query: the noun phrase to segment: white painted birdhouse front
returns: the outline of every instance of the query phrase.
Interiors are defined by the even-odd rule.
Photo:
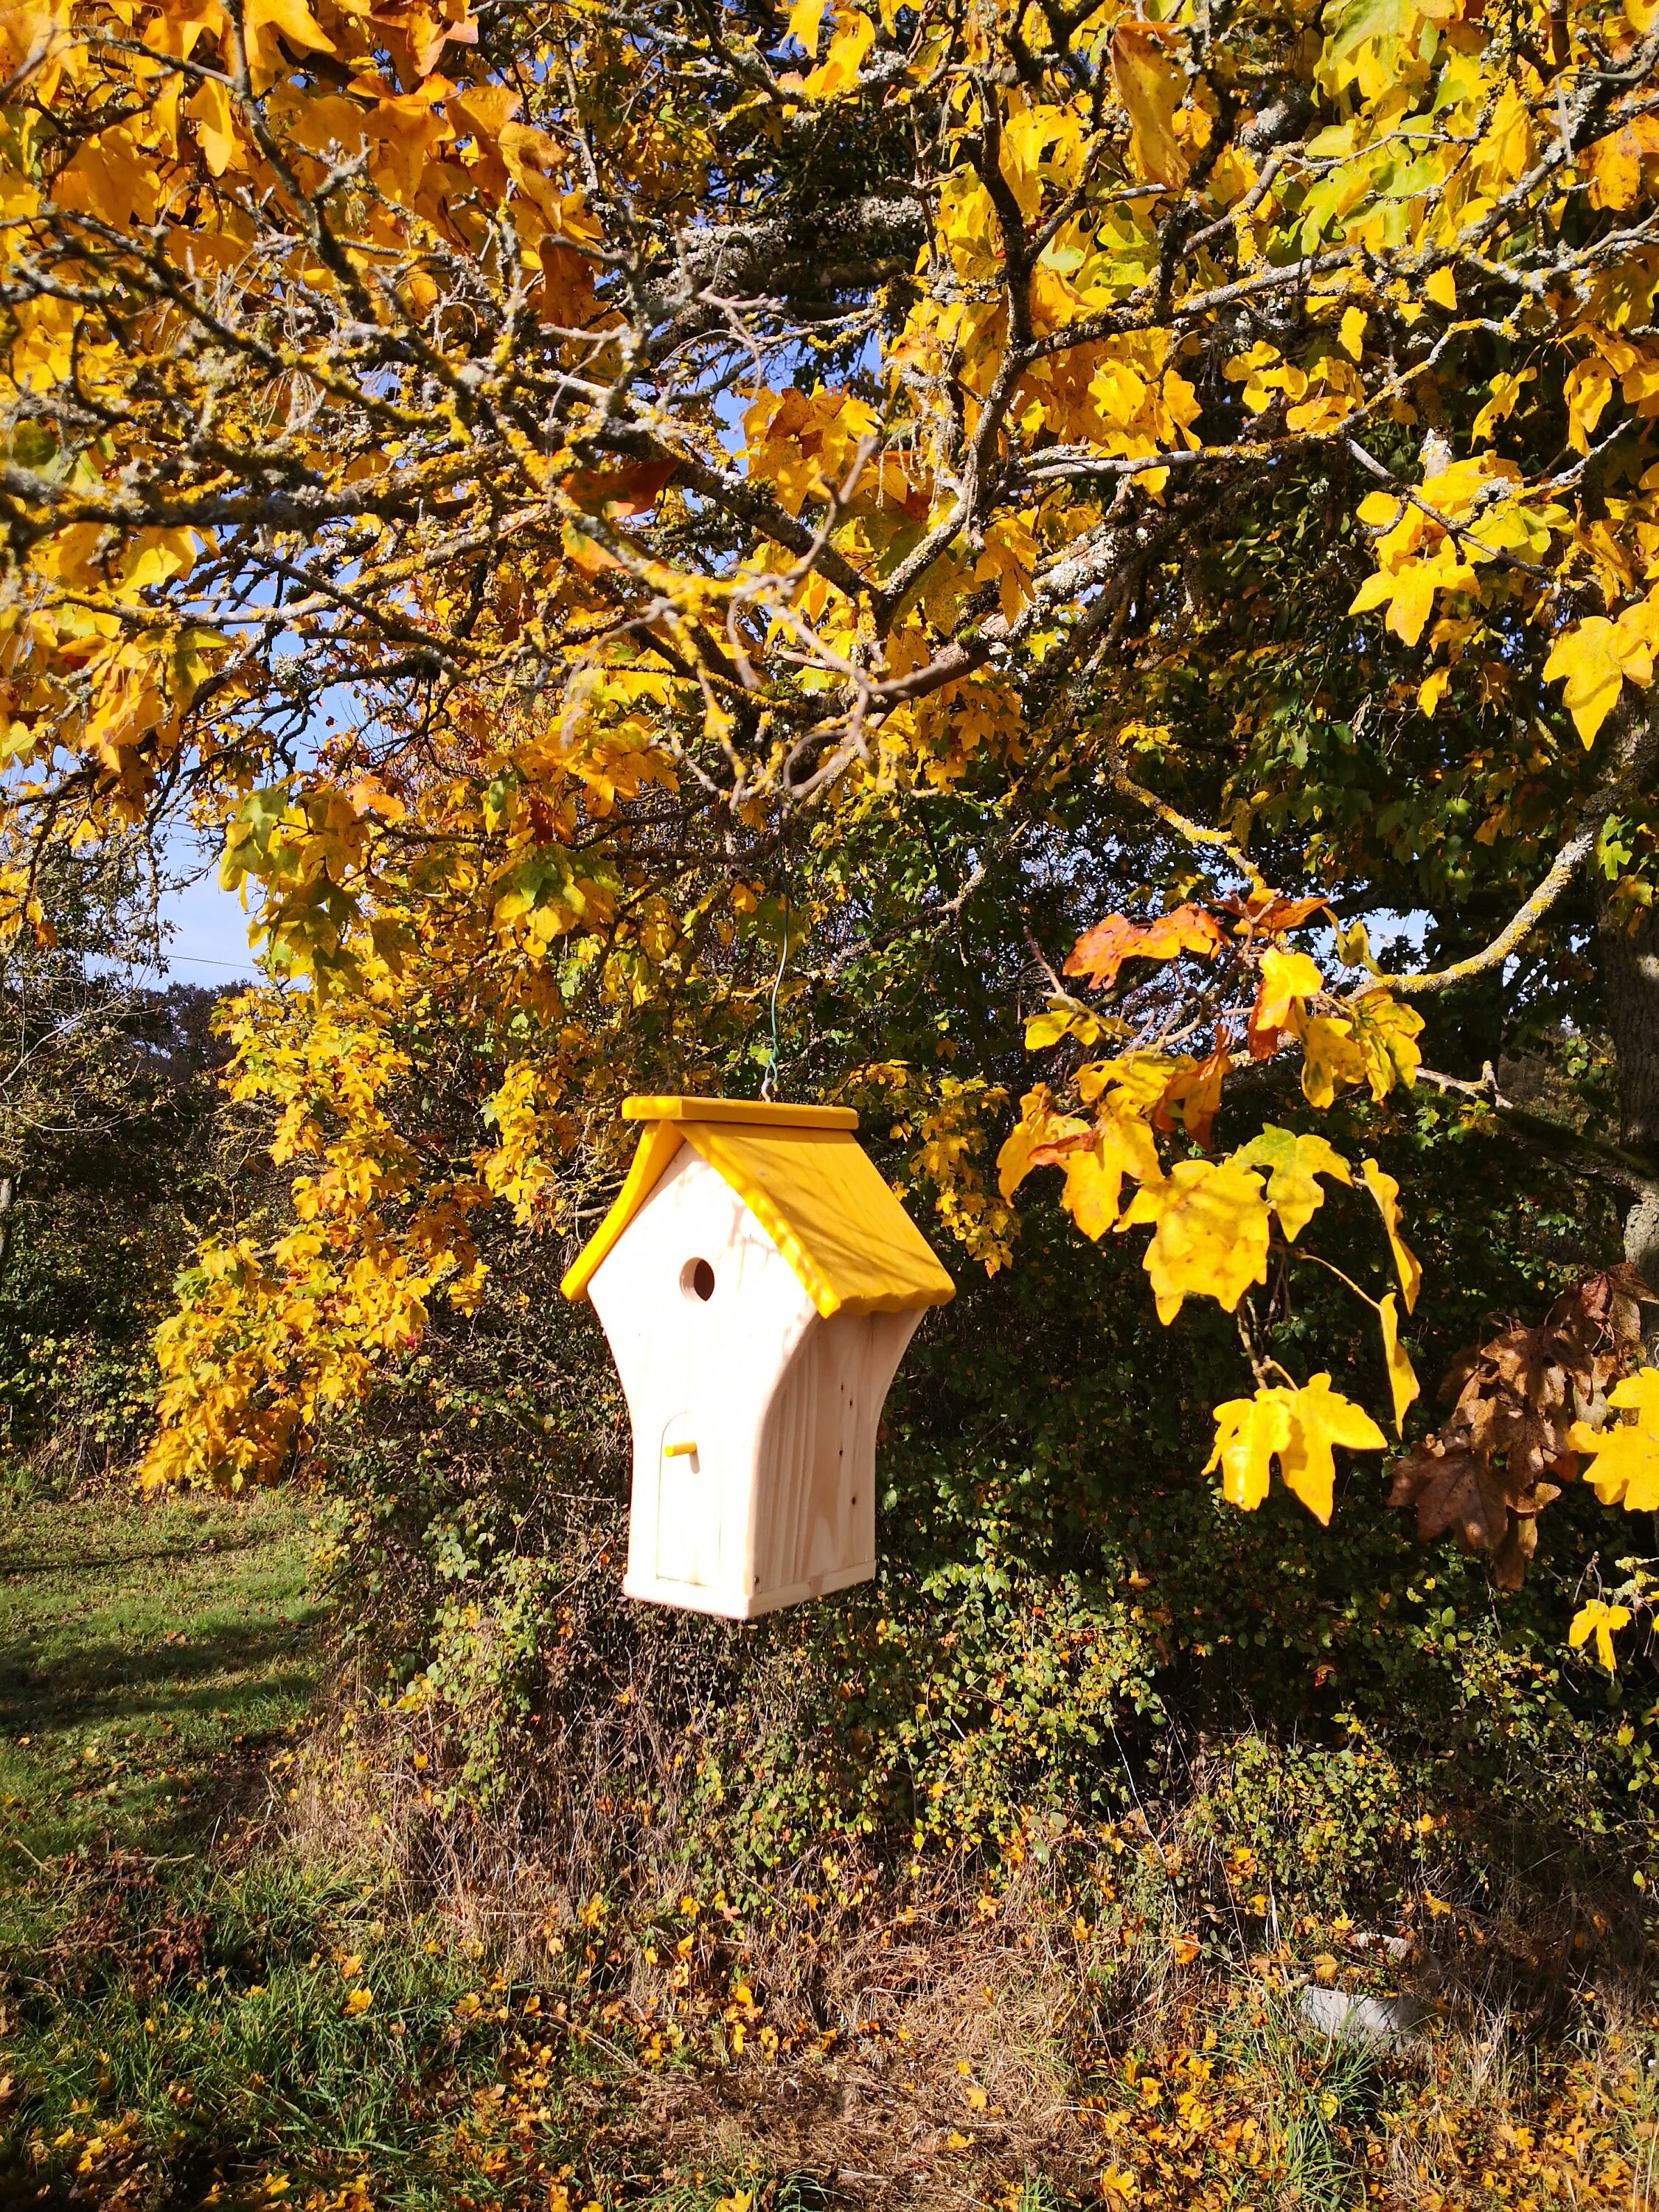
[[[629,1099],[623,1113],[648,1125],[617,1204],[564,1281],[566,1295],[590,1297],[611,1343],[629,1409],[635,1452],[626,1595],[744,1620],[872,1577],[875,1570],[875,1442],[883,1402],[922,1310],[952,1295],[950,1279],[852,1134],[857,1118],[847,1109],[778,1107],[726,1100]]]

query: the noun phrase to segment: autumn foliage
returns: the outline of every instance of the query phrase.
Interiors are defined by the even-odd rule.
[[[1087,9],[749,0],[718,10],[400,0],[27,0],[5,12],[1,508],[6,891],[13,926],[42,928],[41,856],[190,813],[247,898],[272,982],[234,1010],[232,1097],[267,1119],[292,1218],[209,1238],[166,1328],[152,1481],[274,1480],[485,1291],[489,1223],[574,1237],[615,1180],[623,1091],[755,1080],[784,1052],[784,1078],[889,1104],[896,1173],[974,1265],[1014,1262],[1026,1178],[1049,1168],[1083,1237],[1138,1237],[1158,1322],[1208,1300],[1236,1319],[1245,1394],[1216,1406],[1211,1472],[1245,1510],[1282,1484],[1328,1521],[1343,1453],[1383,1454],[1414,1406],[1412,1192],[1379,1154],[1425,1083],[1642,1206],[1659,1193],[1645,1146],[1638,947],[1653,897],[1651,677],[1659,629],[1659,32],[1641,0],[1492,11],[1453,0]],[[1655,1492],[1654,1371],[1629,1345],[1615,1389],[1586,1309],[1483,1351],[1447,1424],[1395,1476],[1427,1537],[1451,1529],[1516,1576],[1546,1494],[1586,1458],[1603,1499],[1638,1510]],[[1534,1042],[1601,992],[1625,1086],[1620,1139],[1517,1110],[1480,1062],[1435,1066],[1425,1021],[1519,975]],[[1289,1284],[1334,1272],[1372,1329],[1388,1395],[1368,1407],[1340,1349],[1283,1342]],[[1317,1246],[1354,1207],[1376,1249],[1364,1283]]]

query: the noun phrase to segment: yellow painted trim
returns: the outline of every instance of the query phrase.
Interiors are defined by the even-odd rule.
[[[742,1123],[759,1127],[856,1130],[860,1123],[856,1110],[845,1107],[778,1103],[717,1097],[631,1097],[623,1101],[622,1117],[629,1121]]]
[[[673,1124],[657,1121],[644,1131],[624,1183],[601,1224],[562,1279],[561,1289],[567,1300],[576,1301],[586,1296],[592,1277],[619,1239],[682,1146],[682,1137]]]

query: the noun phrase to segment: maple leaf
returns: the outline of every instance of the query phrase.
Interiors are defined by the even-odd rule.
[[[1280,1455],[1281,1473],[1288,1486],[1322,1523],[1328,1524],[1334,1501],[1334,1444],[1354,1449],[1385,1449],[1386,1437],[1364,1408],[1330,1389],[1330,1376],[1322,1371],[1293,1395],[1291,1439]]]
[[[1142,1182],[1158,1181],[1161,1172],[1155,1143],[1147,1124],[1133,1115],[1108,1115],[1097,1125],[1090,1141],[1070,1153],[1065,1162],[1066,1177],[1061,1200],[1078,1228],[1095,1241],[1117,1221],[1121,1182],[1126,1174]]]
[[[1166,1180],[1144,1184],[1118,1224],[1118,1231],[1152,1223],[1155,1233],[1143,1261],[1152,1285],[1159,1320],[1166,1325],[1177,1316],[1187,1294],[1209,1295],[1231,1311],[1249,1285],[1267,1279],[1269,1217],[1261,1176],[1234,1164],[1190,1160],[1176,1164]]]
[[[815,56],[821,23],[830,0],[796,0],[788,17],[787,33],[800,44],[808,56]]]
[[[1238,935],[1257,937],[1276,935],[1302,926],[1317,914],[1328,912],[1328,901],[1317,896],[1291,899],[1273,891],[1254,891],[1243,897],[1231,896],[1216,902],[1222,909],[1238,917]]]
[[[1120,914],[1109,915],[1079,938],[1064,967],[1066,975],[1084,975],[1103,990],[1113,984],[1124,961],[1129,958],[1170,960],[1186,950],[1210,958],[1226,945],[1225,932],[1207,909],[1188,902],[1145,925],[1138,925]]]
[[[1361,1163],[1361,1175],[1381,1212],[1397,1269],[1403,1299],[1407,1313],[1413,1311],[1422,1278],[1421,1266],[1399,1235],[1398,1181],[1385,1173],[1373,1159],[1367,1158]]]
[[[1570,1626],[1568,1639],[1571,1648],[1580,1649],[1594,1635],[1597,1661],[1611,1676],[1616,1670],[1616,1656],[1612,1639],[1613,1633],[1628,1625],[1632,1618],[1629,1608],[1621,1604],[1608,1604],[1599,1599],[1589,1600],[1579,1609]]]
[[[1211,1457],[1201,1472],[1208,1474],[1221,1468],[1224,1495],[1227,1501],[1246,1510],[1255,1510],[1269,1493],[1272,1460],[1287,1446],[1291,1431],[1288,1402],[1293,1393],[1279,1385],[1260,1388],[1251,1398],[1228,1401],[1215,1408],[1216,1441]]]
[[[874,42],[875,28],[869,16],[853,9],[843,21],[838,15],[836,27],[823,62],[805,78],[800,88],[805,96],[817,102],[830,100],[856,87],[862,63]]]
[[[1172,1075],[1152,1114],[1153,1126],[1166,1134],[1173,1130],[1175,1109],[1179,1108],[1184,1129],[1203,1149],[1209,1150],[1214,1119],[1220,1106],[1224,1079],[1231,1067],[1231,1052],[1224,1043],[1204,1060],[1190,1061]]]
[[[1652,679],[1655,637],[1651,604],[1644,602],[1641,607],[1626,611],[1616,623],[1601,617],[1589,617],[1556,641],[1542,672],[1547,681],[1565,678],[1563,701],[1585,746],[1590,745],[1627,680],[1645,687]]]
[[[1318,1110],[1327,1110],[1333,1103],[1338,1087],[1365,1079],[1365,1057],[1354,1041],[1352,1024],[1339,1018],[1316,1016],[1298,1018],[1293,1030],[1303,1048],[1302,1090],[1310,1104]]]
[[[1415,1041],[1424,1027],[1423,1017],[1412,1007],[1401,1004],[1387,993],[1371,993],[1353,1002],[1352,1038],[1374,1099],[1380,1103],[1397,1082],[1411,1087],[1421,1064],[1421,1054]]]
[[[1300,1012],[1300,1001],[1318,994],[1323,988],[1323,975],[1316,963],[1306,954],[1273,948],[1263,957],[1257,996],[1249,1020],[1249,1044],[1253,1058],[1268,1058],[1277,1048],[1294,1010]]]
[[[1079,1118],[1056,1113],[1049,1087],[1040,1084],[1021,1099],[1021,1117],[999,1152],[997,1162],[1000,1193],[1005,1200],[1012,1198],[1034,1165],[1046,1164],[1035,1158],[1038,1152],[1048,1147],[1050,1164],[1060,1156],[1053,1147],[1068,1139],[1088,1139],[1091,1126]]]
[[[1269,1170],[1267,1195],[1287,1240],[1293,1243],[1325,1197],[1316,1176],[1328,1173],[1346,1186],[1352,1183],[1350,1164],[1321,1135],[1296,1133],[1268,1124],[1258,1134],[1231,1157],[1237,1164]]]
[[[637,515],[650,512],[660,493],[678,471],[678,464],[673,459],[635,463],[620,469],[580,471],[566,480],[565,489],[574,503],[585,512],[598,515],[610,508],[622,515]]]
[[[1319,1373],[1305,1387],[1262,1386],[1252,1398],[1229,1401],[1215,1410],[1216,1443],[1205,1473],[1222,1468],[1224,1496],[1245,1510],[1255,1510],[1267,1495],[1271,1462],[1277,1457],[1285,1483],[1322,1523],[1328,1524],[1334,1500],[1334,1446],[1362,1449],[1384,1449],[1387,1439],[1363,1408],[1332,1389],[1328,1373]]]
[[[1607,1403],[1616,1409],[1635,1412],[1636,1420],[1595,1431],[1582,1421],[1575,1423],[1567,1436],[1570,1445],[1595,1459],[1586,1477],[1604,1505],[1621,1504],[1628,1512],[1659,1511],[1659,1370],[1644,1366],[1635,1375],[1626,1377],[1608,1394]]]

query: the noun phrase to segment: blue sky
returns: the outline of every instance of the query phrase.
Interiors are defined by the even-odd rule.
[[[169,928],[163,960],[171,979],[214,988],[257,975],[247,942],[247,917],[238,894],[225,892],[218,884],[216,867],[210,866],[198,879],[167,892],[161,902],[161,917]]]

